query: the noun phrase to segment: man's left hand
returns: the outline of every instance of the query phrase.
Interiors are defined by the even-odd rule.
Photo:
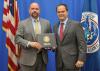
[[[78,69],[79,68],[83,67],[84,63],[83,61],[78,60],[75,65]]]

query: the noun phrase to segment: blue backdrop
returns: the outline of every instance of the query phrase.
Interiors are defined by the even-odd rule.
[[[2,31],[2,23],[3,9],[3,5],[4,1],[2,0],[0,2],[0,71],[7,71],[8,70],[7,67],[7,61],[8,63],[7,58],[8,58],[7,54],[8,56],[7,48],[5,46],[5,38],[6,40],[4,31]]]
[[[41,9],[41,14],[40,15],[41,17],[48,19],[50,21],[51,27],[53,27],[54,23],[58,20],[57,16],[56,16],[56,5],[60,3],[64,3],[68,5],[69,11],[68,13],[69,13],[69,16],[72,19],[79,21],[81,20],[81,15],[84,9],[84,11],[88,10],[88,9],[86,9],[86,8],[90,7],[91,9],[89,9],[90,11],[92,11],[91,9],[96,10],[96,13],[98,13],[99,14],[99,22],[100,22],[100,9],[99,9],[100,1],[99,0],[18,0],[18,7],[19,7],[20,20],[22,20],[26,18],[29,16],[28,10],[30,3],[32,3],[32,2],[38,2],[40,6]],[[7,50],[5,46],[5,33],[2,31],[2,15],[3,15],[3,2],[4,0],[2,0],[0,1],[0,6],[1,8],[0,8],[0,71],[7,71]],[[99,57],[100,56],[100,51],[97,52],[92,54],[88,54],[87,60],[85,65],[82,71],[100,71],[100,57]],[[49,55],[49,61],[47,66],[47,71],[56,71],[56,69],[55,69],[55,52],[52,52],[52,51],[48,51],[48,55]],[[96,5],[96,7],[97,9],[92,9],[95,8],[95,5]],[[96,3],[95,4],[93,4],[94,3],[94,1],[96,1]],[[91,3],[93,1],[93,3]],[[91,8],[90,6],[92,6]],[[91,4],[91,5],[88,4]],[[86,2],[86,1],[88,1]],[[85,7],[85,6],[87,6]]]

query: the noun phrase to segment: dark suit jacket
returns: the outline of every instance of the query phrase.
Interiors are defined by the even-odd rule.
[[[16,35],[15,40],[16,44],[20,45],[21,49],[20,62],[22,64],[26,65],[30,65],[30,66],[34,65],[37,57],[37,53],[39,51],[35,48],[29,47],[27,47],[28,41],[34,41],[32,42],[36,41],[36,37],[37,37],[35,34],[34,29],[32,23],[32,19],[31,18],[27,18],[27,19],[19,23],[18,29]],[[49,21],[44,19],[40,18],[41,29],[41,33],[50,33],[50,26]],[[47,59],[48,61],[47,56],[47,51],[43,50],[42,54],[44,62],[47,64]]]
[[[67,19],[69,20],[66,22],[66,25],[64,31],[64,36],[62,41],[60,41],[60,39],[58,38],[60,38],[58,33],[58,29],[60,24],[59,22],[54,25],[54,33],[56,34],[57,46],[58,44],[56,55],[57,59],[56,57],[57,63],[57,67],[61,67],[62,66],[62,62],[66,68],[70,69],[74,69],[75,68],[75,64],[77,60],[80,60],[85,61],[86,57],[86,47],[87,47],[84,37],[83,30],[79,23],[72,20]]]

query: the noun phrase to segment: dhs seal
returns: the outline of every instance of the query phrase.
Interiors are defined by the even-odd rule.
[[[82,15],[81,24],[83,28],[84,32],[84,36],[87,44],[87,53],[91,53],[96,52],[99,48],[99,34],[98,21],[98,17],[96,13],[90,12],[83,12]]]
[[[49,36],[44,36],[43,39],[44,43],[42,43],[46,46],[50,46],[51,45]]]
[[[51,41],[50,40],[49,36],[44,36],[43,40],[45,40],[43,41],[47,43]]]

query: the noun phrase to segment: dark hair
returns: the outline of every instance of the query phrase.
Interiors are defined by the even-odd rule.
[[[67,5],[62,3],[63,4],[58,4],[56,8],[56,10],[57,12],[57,8],[60,6],[64,6],[67,12],[68,10],[68,6]]]

